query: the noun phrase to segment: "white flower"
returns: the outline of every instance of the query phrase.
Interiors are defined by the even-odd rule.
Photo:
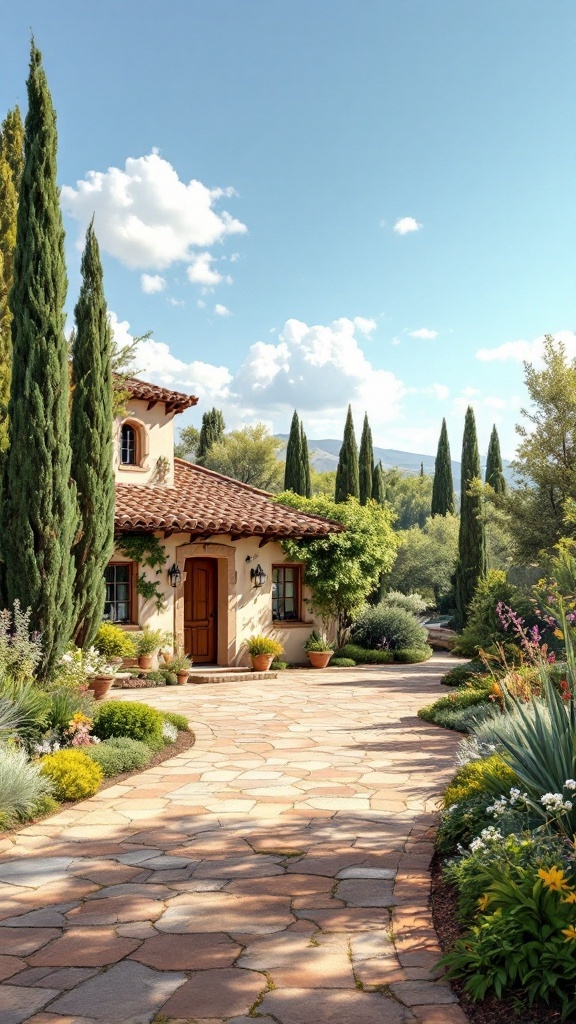
[[[576,791],[576,780],[572,779],[567,779],[565,783],[564,784],[564,788],[569,790]]]
[[[572,809],[572,802],[563,800],[562,794],[556,793],[549,793],[543,795],[540,799],[540,801],[546,810],[553,812],[559,812]]]
[[[173,742],[177,739],[178,735],[178,728],[168,721],[164,721],[162,730],[163,738],[169,742]]]
[[[486,808],[487,812],[492,814],[496,816],[502,813],[506,810],[508,802],[506,798],[502,794],[499,799],[495,800],[494,803]]]

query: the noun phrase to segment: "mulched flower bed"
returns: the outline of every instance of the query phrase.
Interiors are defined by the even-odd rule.
[[[454,978],[450,983],[453,990],[460,1000],[461,1007],[471,1024],[513,1024],[514,1020],[522,1024],[557,1024],[561,1017],[560,1011],[551,1009],[544,1004],[530,1008],[512,996],[501,1000],[489,997],[481,1003],[474,1003],[463,990],[463,981]],[[457,890],[446,883],[442,876],[442,868],[443,858],[436,854],[431,865],[432,882],[431,903],[433,922],[442,949],[445,953],[450,950],[462,931],[457,920]]]

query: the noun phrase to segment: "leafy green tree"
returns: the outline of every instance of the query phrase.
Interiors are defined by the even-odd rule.
[[[487,456],[485,476],[485,483],[491,486],[497,494],[505,494],[507,487],[503,472],[503,468],[498,433],[494,424],[491,434]]]
[[[311,467],[310,473],[311,477],[311,497],[322,496],[333,498],[335,490],[335,485],[336,471],[324,471],[320,472]]]
[[[372,433],[370,428],[367,414],[365,414],[361,439],[359,458],[359,479],[360,501],[363,506],[372,497],[372,490],[374,466],[373,446]]]
[[[377,465],[375,465],[373,473],[371,496],[378,504],[383,505],[386,500],[386,496],[384,483],[382,465],[380,460]]]
[[[419,592],[428,600],[436,604],[451,591],[453,575],[457,559],[459,522],[458,517],[448,512],[444,515],[436,515],[428,518],[424,526],[420,527],[416,525],[397,533],[398,545],[397,555],[391,570],[384,580],[386,590],[398,590],[405,594]]]
[[[25,162],[21,182],[11,296],[13,364],[9,410],[9,447],[4,466],[0,528],[4,602],[11,607],[17,598],[23,608],[31,608],[31,626],[43,634],[42,676],[49,674],[72,636],[74,605],[74,544],[78,523],[75,487],[71,481],[71,452],[69,436],[69,381],[68,348],[64,332],[64,306],[67,284],[64,257],[64,237],[56,176],[56,121],[40,53],[32,42],[28,91],[29,104],[25,124]]]
[[[440,515],[453,514],[455,510],[454,492],[450,449],[446,423],[443,418],[435,463],[435,470],[433,480],[431,511],[431,515]]]
[[[8,446],[8,412],[12,359],[11,325],[12,317],[9,300],[13,279],[13,261],[16,236],[18,201],[23,164],[23,128],[19,108],[15,107],[5,118],[0,129],[0,459]]]
[[[379,581],[380,574],[389,570],[393,562],[396,548],[396,539],[391,526],[391,511],[372,502],[362,507],[357,498],[351,496],[339,503],[322,496],[308,499],[290,492],[285,492],[276,499],[283,504],[309,514],[322,516],[340,523],[345,527],[345,531],[318,538],[283,541],[283,547],[289,559],[304,562],[304,583],[312,589],[311,607],[323,620],[327,629],[332,621],[336,621],[338,646],[345,643],[353,615],[358,612]]]
[[[409,474],[395,468],[383,472],[383,479],[386,499],[392,506],[396,514],[395,529],[407,529],[414,525],[424,526],[431,513],[432,477]]]
[[[294,411],[286,450],[286,457],[284,479],[284,489],[299,494],[306,494],[306,484],[302,445],[302,429],[297,411]]]
[[[223,415],[220,409],[213,408],[203,414],[196,455],[196,461],[203,465],[209,451],[214,444],[222,440],[224,434],[225,426]]]
[[[470,405],[466,413],[463,440],[461,470],[461,497],[458,551],[455,579],[455,611],[454,620],[456,627],[461,630],[466,624],[469,606],[479,582],[486,572],[486,550],[484,524],[482,518],[482,500],[477,491],[472,489],[473,482],[481,479],[480,464],[474,412]]]
[[[344,502],[348,496],[360,498],[359,469],[358,451],[355,434],[351,406],[349,406],[344,431],[343,443],[340,451],[338,465],[336,473],[335,498],[336,502]]]
[[[112,410],[111,337],[102,277],[102,268],[97,240],[92,222],[88,228],[81,266],[82,282],[75,313],[76,328],[72,356],[72,398],[71,417],[72,475],[77,487],[80,522],[79,538],[74,550],[76,571],[75,580],[75,617],[74,640],[78,646],[90,648],[102,619],[105,597],[104,571],[113,552],[115,491],[113,463],[113,414]]]
[[[282,467],[277,458],[277,453],[280,446],[279,440],[271,435],[264,424],[260,423],[226,434],[211,446],[204,460],[205,467],[261,489],[271,491],[279,490],[282,478]]]
[[[301,437],[302,459],[303,468],[304,488],[303,492],[306,497],[310,498],[312,495],[311,469],[307,437],[301,422]]]
[[[178,440],[174,448],[174,455],[178,458],[194,463],[196,459],[200,438],[200,433],[196,427],[190,425],[181,429]]]

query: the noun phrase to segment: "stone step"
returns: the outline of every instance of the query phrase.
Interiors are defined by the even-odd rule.
[[[202,672],[200,671],[192,671],[188,680],[188,684],[220,683],[246,681],[256,679],[277,679],[278,672],[257,672],[246,669],[241,669],[231,670],[224,668],[218,672],[214,670]]]

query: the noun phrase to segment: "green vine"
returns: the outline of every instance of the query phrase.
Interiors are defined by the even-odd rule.
[[[168,557],[163,546],[158,538],[154,534],[122,533],[117,542],[118,548],[124,556],[144,567],[154,570],[155,577],[160,576]],[[164,597],[159,588],[159,579],[150,580],[144,570],[138,576],[136,588],[138,593],[146,600],[154,599],[157,612],[165,609],[166,605]]]

